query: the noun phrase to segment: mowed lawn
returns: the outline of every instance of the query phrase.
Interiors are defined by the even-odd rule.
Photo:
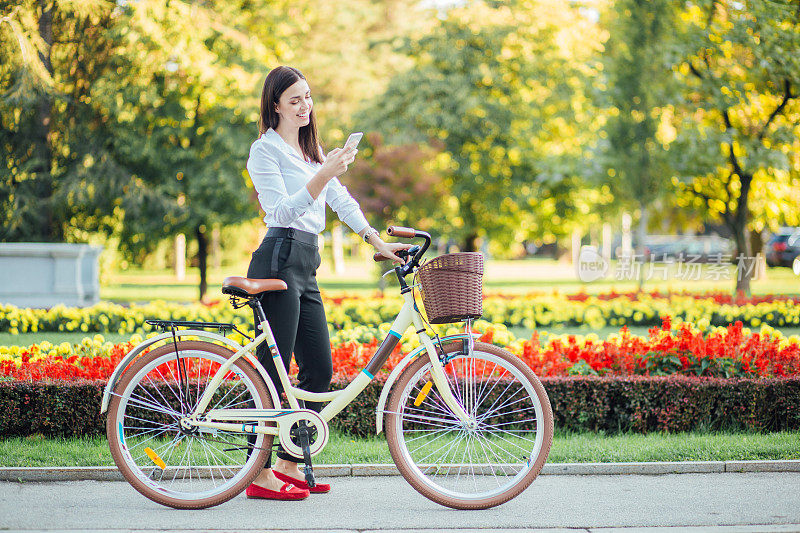
[[[580,292],[591,294],[635,291],[638,287],[638,281],[626,279],[616,262],[612,262],[607,279],[590,282],[581,282],[572,265],[549,259],[537,259],[515,260],[488,260],[485,265],[484,288],[485,293],[519,293],[540,292],[570,294]],[[190,302],[199,299],[199,273],[197,268],[188,268],[184,281],[178,281],[173,271],[150,271],[133,269],[111,275],[107,283],[101,287],[101,298],[118,302],[148,301],[155,299]],[[679,272],[675,265],[655,264],[651,269],[646,263],[642,270],[645,281],[644,288],[649,291],[672,292],[689,291],[696,292],[715,291],[733,293],[737,274],[734,265],[701,265],[697,271]],[[333,273],[331,261],[325,259],[317,274],[321,291],[334,295],[347,294],[371,295],[378,291],[378,273],[389,269],[389,263],[375,264],[370,260],[347,258],[342,273]],[[777,294],[800,295],[800,279],[788,267],[768,268],[765,278],[751,281],[752,295]],[[225,276],[246,275],[247,263],[208,270],[208,299],[223,299],[220,289]],[[397,284],[392,276],[386,276],[386,291],[390,295],[397,292]]]
[[[592,462],[667,461],[779,460],[800,458],[800,432],[752,433],[745,432],[727,433],[700,432],[668,434],[663,433],[610,435],[599,433],[571,433],[557,432],[548,459],[550,463]],[[49,439],[38,435],[25,438],[0,439],[0,467],[89,466],[114,465],[105,437],[57,439]],[[385,437],[381,435],[359,438],[353,437],[338,431],[332,431],[329,443],[314,462],[321,464],[392,463]]]

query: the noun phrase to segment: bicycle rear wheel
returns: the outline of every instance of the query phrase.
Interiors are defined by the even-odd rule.
[[[138,491],[151,500],[170,507],[186,509],[206,508],[226,501],[242,492],[261,471],[272,445],[273,435],[256,435],[252,453],[248,454],[248,436],[243,433],[203,428],[183,429],[178,421],[194,409],[215,373],[233,354],[230,350],[209,342],[195,341],[178,341],[177,348],[172,343],[161,346],[141,356],[122,376],[114,391],[108,412],[107,435],[112,457],[125,478]],[[256,369],[243,358],[235,362],[215,393],[207,409],[240,408],[272,409],[272,401],[266,385]]]
[[[386,435],[392,457],[404,478],[420,493],[439,504],[458,509],[485,509],[504,503],[521,493],[538,475],[548,456],[553,436],[553,416],[548,397],[537,377],[520,359],[508,352],[490,344],[475,343],[471,358],[461,352],[449,353],[445,373],[454,396],[470,416],[470,423],[463,424],[445,404],[432,382],[430,360],[422,355],[402,372],[390,396],[386,421]]]

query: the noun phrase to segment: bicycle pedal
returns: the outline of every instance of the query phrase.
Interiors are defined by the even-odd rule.
[[[304,473],[306,482],[309,488],[312,488],[316,486],[315,479],[312,466],[309,464],[304,465]]]

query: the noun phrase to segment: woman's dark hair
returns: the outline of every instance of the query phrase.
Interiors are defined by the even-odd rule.
[[[306,79],[300,71],[292,67],[284,66],[278,66],[270,71],[265,80],[262,92],[260,107],[259,130],[261,134],[265,133],[268,129],[277,127],[280,118],[275,109],[284,91],[301,79]],[[299,128],[299,143],[304,155],[307,159],[321,164],[320,145],[313,106],[309,116],[309,124]]]

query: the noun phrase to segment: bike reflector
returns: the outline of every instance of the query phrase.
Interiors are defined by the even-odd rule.
[[[166,466],[165,462],[161,459],[155,451],[148,447],[144,451],[157,466],[163,470],[165,470]]]
[[[414,406],[419,406],[424,400],[433,386],[433,382],[429,380],[423,387],[420,392],[417,396],[414,402]]]

